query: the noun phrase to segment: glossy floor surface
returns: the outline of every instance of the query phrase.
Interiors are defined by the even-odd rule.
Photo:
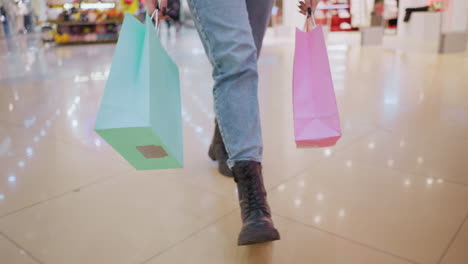
[[[394,264],[417,263],[467,264],[468,257],[468,54],[437,55],[428,53],[404,52],[378,47],[362,47],[346,41],[356,35],[329,35],[329,55],[344,134],[336,147],[324,149],[297,149],[294,144],[291,96],[293,45],[291,40],[267,39],[259,62],[261,107],[265,146],[264,175],[274,219],[282,235],[281,242],[245,247],[236,247],[237,235],[241,225],[234,181],[218,174],[214,163],[207,158],[207,151],[213,128],[211,68],[194,30],[184,29],[181,34],[163,39],[170,53],[180,68],[183,105],[185,169],[159,171],[135,171],[92,130],[96,114],[110,68],[114,45],[100,45],[45,47],[33,35],[0,42],[0,263],[95,264],[243,263]]]

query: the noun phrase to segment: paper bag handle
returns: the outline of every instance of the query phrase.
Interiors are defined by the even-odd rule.
[[[313,14],[312,9],[310,6],[307,10],[307,15],[304,27],[304,31],[307,32],[308,32],[315,28],[317,25],[315,21],[314,12]]]
[[[157,0],[156,3],[156,7],[151,16],[151,20],[155,19],[154,20],[155,24],[155,29],[158,30],[159,24],[159,18],[160,4],[160,0]],[[150,1],[152,0],[147,0]]]

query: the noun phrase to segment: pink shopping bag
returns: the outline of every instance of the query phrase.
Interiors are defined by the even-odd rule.
[[[298,147],[306,146],[325,147],[335,145],[338,140],[342,135],[339,116],[330,69],[327,51],[322,28],[321,26],[316,26],[312,15],[310,14],[305,26],[305,30],[296,29],[296,38],[294,60],[293,85],[293,99],[294,121],[295,140]]]

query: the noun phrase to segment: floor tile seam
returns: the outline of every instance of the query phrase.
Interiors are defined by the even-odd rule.
[[[229,194],[224,194],[214,191],[210,188],[198,185],[189,181],[184,178],[180,178],[176,177],[178,175],[172,175],[168,174],[163,176],[169,178],[169,180],[174,182],[175,183],[179,183],[184,185],[190,188],[193,188],[198,191],[208,193],[217,197],[222,197],[226,199],[231,200],[232,198]],[[215,176],[222,177],[226,177],[221,175],[217,175]]]
[[[51,134],[51,137],[55,139],[57,141],[65,145],[78,147],[78,149],[85,151],[83,152],[92,153],[96,153],[96,152],[89,149],[80,145],[80,144],[75,142],[75,141],[70,140],[66,140],[66,139],[57,134]],[[129,165],[129,163],[123,160],[119,159],[115,157],[108,157],[112,160],[120,163],[121,164]],[[108,145],[111,150],[115,151],[111,145]]]
[[[11,238],[3,232],[0,231],[0,236],[4,237],[8,242],[12,244],[17,248],[20,250],[21,250],[31,259],[36,263],[41,264],[45,263],[43,262],[37,258],[30,252],[23,247],[18,243]]]
[[[269,188],[266,189],[269,191],[273,191],[279,186],[302,175],[303,175],[303,173],[311,168],[324,159],[321,157],[319,157],[309,162],[303,169],[296,173],[291,176],[288,177],[277,184],[276,184]],[[343,146],[338,150],[333,153],[338,153],[341,151],[342,151],[351,146]],[[359,137],[363,137],[367,135],[363,135]],[[346,145],[350,145],[353,143],[350,143]],[[373,133],[371,132],[370,132],[368,133]]]
[[[0,123],[3,123],[10,126],[14,127],[16,129],[24,129],[24,125],[21,123],[17,123],[12,121],[1,119],[0,118]]]
[[[59,142],[65,145],[77,147],[81,150],[88,153],[96,153],[96,152],[81,146],[79,143],[71,142],[57,136],[52,135],[52,137]],[[131,166],[127,161],[112,157],[109,157],[110,160],[129,166]],[[112,148],[113,147],[109,145],[109,146],[111,150],[117,152]],[[107,156],[109,155],[105,155],[103,156]]]
[[[360,141],[364,141],[363,139],[368,136],[373,134],[374,133],[378,130],[377,128],[373,128],[371,131],[367,132],[362,135],[358,136],[351,142],[337,149],[334,153],[340,153],[349,149]]]
[[[306,166],[304,169],[297,173],[272,186],[272,187],[268,188],[268,191],[272,191],[279,186],[303,174],[303,172],[311,168],[316,165],[316,163],[320,162],[321,158],[317,158],[311,162],[311,166]],[[403,169],[393,167],[391,168],[379,166],[374,165],[374,163],[363,160],[357,160],[360,162],[370,167],[375,168],[382,168],[394,170],[403,173],[415,176],[419,178],[428,178],[420,173],[411,172]],[[449,183],[463,187],[468,188],[468,184],[466,184],[452,180],[444,179],[448,183]],[[352,147],[352,143],[350,143],[334,152],[337,153],[341,153]],[[368,136],[366,135],[371,134],[375,131],[371,131],[357,138],[362,138]],[[333,158],[341,160],[345,160],[344,158],[338,157],[337,158],[334,154]],[[220,195],[220,194],[204,188],[201,188],[207,191]]]
[[[226,199],[236,201],[236,199],[233,199],[230,195],[226,194],[223,194],[212,190],[212,189],[201,186],[199,186],[193,183],[189,182],[182,182],[185,184],[189,186],[195,188],[200,191],[206,192],[213,195],[218,197],[222,197]],[[237,207],[239,207],[238,204]],[[183,181],[182,179],[181,181]]]
[[[53,141],[61,143],[65,145],[78,147],[78,149],[82,150],[89,153],[96,153],[96,152],[81,146],[79,143],[75,143],[74,141],[66,140],[67,139],[61,137],[60,135],[50,134],[50,139],[55,140]],[[0,120],[0,123],[4,122],[5,123],[12,126],[16,129],[24,129],[23,124],[12,122],[5,120]],[[118,162],[121,164],[129,165],[127,161],[112,157],[109,158],[113,160],[114,161]],[[114,150],[109,144],[110,149]]]
[[[456,237],[465,223],[468,224],[468,213],[463,221],[458,230],[455,234],[452,242],[448,245],[440,259],[437,263],[440,264],[444,256],[449,249],[450,246],[454,241]],[[296,175],[286,180],[272,188],[268,191],[274,191],[278,186],[296,178],[303,174],[303,172],[309,170],[312,166],[306,168],[299,173],[299,175]],[[406,171],[396,168],[390,168],[384,167],[384,168],[393,170],[398,172],[403,173],[421,178],[428,178],[422,175]],[[449,181],[444,179],[445,182],[462,187],[468,188],[467,184]],[[362,161],[358,161],[370,167],[375,168],[381,168],[383,167],[373,165],[373,162]],[[315,226],[306,224],[296,220],[298,223],[315,228],[323,231],[328,232],[330,231],[323,230]],[[364,244],[361,245],[369,247],[373,249],[381,251],[380,249]],[[412,260],[403,257],[402,258],[413,263],[417,263]],[[294,220],[294,219],[275,213],[276,214],[282,217]],[[346,159],[341,158],[333,157],[335,159],[344,160]],[[395,255],[392,252],[387,252],[391,255]],[[383,253],[387,253],[386,251],[382,251]],[[400,257],[396,253],[395,256]],[[333,231],[329,233],[334,234]],[[349,239],[349,241],[355,241],[353,240]],[[343,237],[341,238],[348,239]],[[337,236],[341,237],[340,235]],[[357,241],[356,241],[356,242],[361,243]]]
[[[464,225],[468,225],[468,214],[467,214],[462,222],[457,229],[449,242],[437,262],[437,264],[443,263],[442,262],[452,246],[455,242],[457,238],[461,232],[464,226]]]
[[[379,252],[388,256],[402,260],[408,263],[415,264],[420,264],[420,263],[409,258],[405,257],[399,255],[383,249],[370,245],[364,243],[347,237],[318,227],[310,224],[304,223],[296,219],[291,217],[285,216],[276,212],[272,212],[274,213],[272,214],[289,220],[308,228],[311,228],[318,231],[329,235],[359,246],[369,249],[373,251]]]
[[[375,124],[377,128],[377,130],[379,130],[386,133],[391,134],[392,137],[394,137],[393,134],[400,132],[402,131],[399,129],[385,127],[381,125],[377,124]],[[430,135],[425,135],[427,136],[423,136],[421,139],[424,143],[429,142],[435,138],[434,136]],[[464,136],[456,135],[449,135],[453,138],[459,139],[464,141],[468,141],[468,137]]]
[[[67,146],[73,146],[78,147],[78,149],[88,153],[97,153],[84,147],[79,144],[72,141],[67,140],[63,138],[58,135],[53,134],[49,134],[49,139]],[[0,120],[0,123],[3,122],[13,126],[13,128],[18,129],[24,129],[23,124],[16,123],[8,121],[4,121]],[[128,163],[123,160],[118,159],[116,158],[110,157],[111,160],[118,162],[122,164],[128,165]],[[108,146],[112,149],[113,149],[110,145]]]
[[[61,80],[65,81],[74,79],[72,78],[81,72],[75,69],[76,70],[64,70],[58,78],[55,72],[51,72],[35,74],[27,74],[24,76],[20,76],[8,77],[0,80],[0,85],[13,86],[17,87],[19,84],[22,90],[21,84],[33,84],[39,82],[44,82],[57,80]],[[11,55],[23,55],[23,50],[17,50]],[[62,65],[61,67],[56,67],[58,68],[54,70],[59,70],[68,65]],[[56,64],[52,66],[57,66]],[[110,64],[110,61],[107,62]],[[46,49],[43,50],[46,51]]]
[[[184,242],[202,232],[212,226],[216,224],[229,216],[239,209],[240,208],[234,208],[226,213],[207,224],[196,230],[180,240],[168,246],[164,249],[151,256],[142,262],[141,263],[141,264],[145,264],[158,257],[164,253],[180,245]]]
[[[273,192],[279,186],[297,178],[304,174],[305,170],[306,171],[313,166],[308,166],[294,174],[293,175],[282,180],[278,183],[268,188],[266,188],[268,192]],[[321,160],[322,159],[317,159],[313,161],[309,164],[315,164],[320,162]],[[265,176],[264,177],[265,179]]]
[[[0,220],[2,220],[6,218],[19,213],[25,210],[38,206],[47,202],[48,202],[59,199],[67,195],[72,193],[81,191],[82,190],[101,183],[109,181],[115,178],[123,176],[124,173],[128,172],[128,170],[123,170],[118,173],[115,173],[114,175],[103,178],[87,183],[81,185],[75,188],[70,189],[66,191],[53,196],[43,200],[38,201],[18,209],[12,211],[2,215],[0,215]]]
[[[23,123],[17,123],[13,121],[4,120],[0,120],[0,123],[5,123],[10,126],[10,127],[14,129],[24,130],[27,128],[25,128]],[[48,138],[58,142],[65,143],[63,139],[56,137],[58,136],[51,134],[46,135],[49,136]]]
[[[97,153],[84,147],[74,142],[67,140],[63,138],[58,135],[53,134],[49,134],[49,139],[50,139],[57,143],[60,143],[66,146],[73,146],[82,151],[89,153]],[[0,120],[0,124],[1,123],[3,122],[8,124],[9,125],[13,126],[14,129],[24,129],[23,124],[7,121]],[[122,160],[116,158],[110,157],[111,160],[118,162],[122,164],[128,165],[128,163],[123,160]],[[110,145],[108,147],[112,148]]]
[[[367,167],[392,170],[397,172],[406,174],[418,177],[419,178],[423,178],[425,179],[430,178],[423,173],[417,172],[412,172],[401,168],[393,167],[387,167],[383,166],[375,165],[375,163],[362,159],[356,159],[354,160],[358,162],[366,165]],[[468,188],[468,184],[462,182],[456,181],[449,179],[443,178],[439,179],[443,179],[445,183],[449,183],[455,185],[466,188]],[[346,158],[333,156],[332,158],[337,159],[339,159],[343,161],[347,160]]]

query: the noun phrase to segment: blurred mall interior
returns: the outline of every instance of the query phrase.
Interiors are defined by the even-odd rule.
[[[171,19],[161,23],[159,34],[162,44],[179,68],[182,105],[184,169],[137,171],[93,130],[125,11],[144,21],[144,0],[0,0],[0,264],[42,263],[46,264],[223,263],[409,264],[468,264],[468,0],[321,0],[315,13],[316,22],[324,31],[343,135],[335,146],[326,148],[298,148],[295,143],[292,97],[295,27],[303,28],[305,18],[298,11],[297,0],[275,0],[258,65],[260,107],[264,141],[263,173],[273,218],[282,236],[280,241],[239,248],[236,243],[241,223],[236,185],[233,180],[218,173],[217,166],[207,155],[214,127],[211,67],[194,25],[186,0],[169,0]]]

